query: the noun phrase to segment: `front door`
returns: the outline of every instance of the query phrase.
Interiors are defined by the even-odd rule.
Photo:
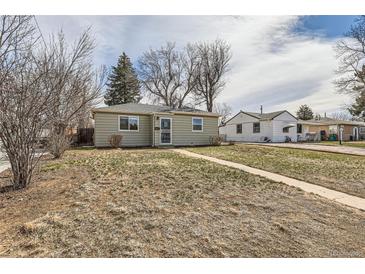
[[[172,119],[170,118],[160,118],[160,144],[165,145],[172,144],[172,138],[171,134],[172,130]]]

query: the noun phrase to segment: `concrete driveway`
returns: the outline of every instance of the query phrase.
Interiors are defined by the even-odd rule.
[[[258,145],[272,146],[276,147],[293,148],[320,151],[338,153],[356,155],[365,156],[365,149],[361,148],[342,146],[329,146],[317,144],[301,143],[261,143]]]

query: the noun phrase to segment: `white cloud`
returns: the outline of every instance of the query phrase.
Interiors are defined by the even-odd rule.
[[[332,112],[340,110],[350,99],[346,96],[337,94],[332,83],[336,66],[333,49],[335,41],[319,37],[292,33],[292,27],[299,22],[297,17],[289,16],[277,16],[273,17],[263,16],[240,17],[232,16],[74,16],[59,16],[55,17],[38,16],[38,21],[41,28],[45,33],[56,30],[62,27],[69,38],[74,39],[87,25],[92,25],[97,41],[97,48],[95,56],[96,64],[113,65],[121,51],[126,51],[135,61],[141,53],[151,47],[158,47],[167,41],[176,41],[177,46],[183,47],[186,43],[203,40],[213,40],[218,37],[225,39],[232,45],[233,57],[231,63],[231,70],[228,76],[228,83],[218,100],[232,105],[235,112],[241,109],[257,112],[261,104],[267,112],[284,109],[294,112],[300,104],[307,104],[313,107],[314,112]]]

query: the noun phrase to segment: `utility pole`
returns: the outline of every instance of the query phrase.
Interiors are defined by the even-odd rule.
[[[339,144],[342,145],[343,135],[343,131],[344,129],[342,125],[340,127],[340,133]]]

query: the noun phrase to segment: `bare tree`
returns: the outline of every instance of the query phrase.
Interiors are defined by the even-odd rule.
[[[224,103],[214,103],[213,111],[219,114],[220,114],[220,123],[223,124],[227,121],[232,114],[232,109],[228,104]]]
[[[39,156],[36,151],[37,143],[47,129],[59,136],[63,136],[64,130],[79,113],[90,105],[100,92],[101,86],[99,82],[100,76],[92,70],[91,58],[92,48],[88,32],[83,34],[73,49],[68,51],[62,35],[47,44],[42,38],[40,31],[34,24],[33,17],[29,16],[0,16],[0,139],[3,147],[9,159],[13,176],[13,185],[15,189],[23,188],[31,182],[33,172],[39,160]]]
[[[338,78],[335,83],[339,92],[350,94],[354,96],[354,101],[348,109],[353,116],[360,118],[365,119],[365,45],[365,16],[360,16],[351,27],[349,32],[346,33],[346,38],[338,42],[335,48],[336,56],[339,60],[339,66],[337,70]]]
[[[350,31],[346,35],[346,39],[341,40],[337,43],[335,47],[336,55],[340,63],[338,68],[336,72],[339,76],[335,83],[339,91],[352,94],[356,93],[359,91],[364,90],[365,82],[365,69],[364,65],[365,57],[365,16],[362,16],[357,19],[356,24],[351,26]]]
[[[347,121],[353,120],[353,118],[351,114],[347,112],[343,111],[341,112],[336,112],[332,113],[328,116],[331,116],[329,117],[336,120],[340,120]]]
[[[212,112],[215,100],[223,89],[226,83],[224,77],[229,68],[229,62],[231,58],[231,52],[230,45],[224,40],[218,39],[211,43],[204,42],[191,45],[190,46],[194,48],[198,58],[197,63],[196,75],[197,75],[194,92],[198,101],[206,105],[207,111]]]
[[[0,16],[0,140],[10,162],[13,176],[13,185],[16,190],[25,187],[31,180],[34,169],[39,159],[36,154],[36,144],[47,122],[48,107],[49,103],[52,99],[45,86],[45,80],[48,72],[46,66],[47,58],[43,55],[38,43],[39,39],[39,34],[33,23],[31,16]]]
[[[143,87],[148,95],[157,103],[176,108],[182,107],[188,96],[195,86],[196,56],[191,47],[182,52],[177,51],[175,45],[176,44],[168,42],[166,45],[156,50],[151,49],[143,54],[143,55],[139,60],[139,68],[138,72]]]
[[[73,47],[69,47],[65,40],[64,34],[61,31],[56,38],[52,38],[50,45],[50,49],[52,58],[48,64],[51,72],[51,76],[49,80],[51,92],[53,94],[55,103],[52,107],[52,111],[49,117],[50,123],[50,134],[48,142],[50,153],[56,158],[60,158],[69,145],[71,135],[67,131],[77,126],[81,119],[85,119],[85,116],[89,113],[91,108],[100,102],[102,89],[105,83],[105,69],[103,68],[99,71],[94,70],[92,60],[92,54],[94,47],[94,41],[90,35],[90,31],[88,28],[80,37],[76,42]]]

